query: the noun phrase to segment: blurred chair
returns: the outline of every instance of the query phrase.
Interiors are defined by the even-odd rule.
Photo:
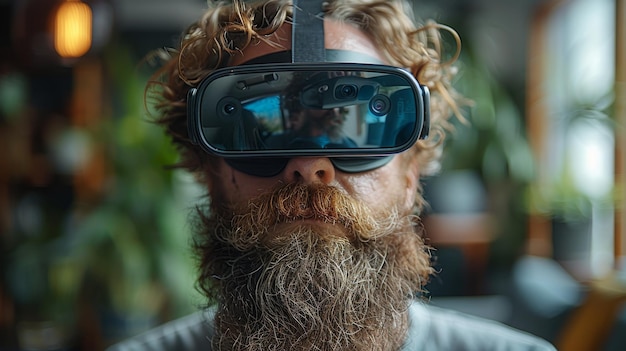
[[[615,276],[611,275],[606,279],[593,283],[586,297],[582,303],[574,312],[562,330],[556,342],[558,349],[562,351],[584,351],[593,350],[614,351],[626,349],[626,284]]]
[[[490,245],[495,237],[493,219],[487,208],[487,194],[479,174],[469,170],[454,170],[424,180],[424,196],[430,205],[422,216],[427,243],[437,250],[434,254],[436,258],[435,267],[439,272],[427,288],[433,296],[457,296],[482,295],[486,293],[485,286]]]
[[[572,277],[559,263],[551,259],[537,256],[523,256],[515,264],[512,271],[510,296],[512,305],[511,319],[506,323],[551,341],[555,342],[563,327],[568,323],[573,311],[582,303],[586,294],[586,288]]]
[[[620,351],[625,349],[626,343],[626,305],[622,304],[616,317],[607,339],[604,347],[604,351]]]

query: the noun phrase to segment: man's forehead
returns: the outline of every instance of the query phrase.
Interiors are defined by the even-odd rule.
[[[326,49],[344,50],[362,53],[370,57],[376,58],[382,62],[386,61],[379,53],[371,39],[361,30],[353,25],[330,19],[324,20],[325,42]],[[258,57],[273,53],[291,49],[292,32],[291,23],[284,23],[277,31],[268,38],[272,44],[263,41],[251,45],[244,49],[241,54],[237,54],[231,57],[229,65],[234,66],[239,65],[245,62]]]

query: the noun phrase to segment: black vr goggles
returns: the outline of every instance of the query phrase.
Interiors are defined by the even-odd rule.
[[[429,129],[429,91],[404,69],[381,64],[362,54],[346,51],[324,49],[323,21],[319,17],[322,1],[294,1],[292,50],[259,57],[242,65],[216,70],[202,81],[197,88],[192,88],[188,95],[188,126],[191,139],[208,152],[224,157],[227,163],[237,170],[256,176],[274,176],[281,172],[291,157],[302,156],[328,156],[337,169],[346,172],[363,172],[385,165],[395,154],[410,148],[418,139],[426,139]]]

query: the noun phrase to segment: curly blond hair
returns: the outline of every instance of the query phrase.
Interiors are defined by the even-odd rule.
[[[156,99],[155,104],[160,116],[157,121],[164,126],[181,153],[181,162],[177,165],[193,172],[204,170],[215,162],[215,156],[209,154],[192,144],[187,134],[186,95],[190,88],[196,86],[208,75],[216,69],[227,66],[230,58],[254,43],[264,42],[270,45],[280,45],[270,41],[269,36],[277,31],[282,24],[291,20],[293,5],[291,0],[261,0],[253,1],[234,0],[209,2],[209,8],[200,19],[186,30],[177,49],[162,50],[159,54],[166,61],[148,85],[146,93]],[[429,88],[431,93],[431,137],[427,140],[418,141],[411,150],[413,157],[419,157],[422,174],[431,173],[438,168],[442,142],[450,125],[448,120],[453,114],[461,118],[460,107],[463,100],[452,87],[451,80],[455,73],[455,63],[460,49],[460,39],[454,30],[431,21],[419,25],[415,22],[411,6],[405,0],[330,0],[324,3],[324,16],[340,22],[349,23],[364,31],[381,50],[380,54],[392,65],[409,69],[419,82]],[[457,50],[447,59],[442,59],[442,31],[448,31],[455,39]]]

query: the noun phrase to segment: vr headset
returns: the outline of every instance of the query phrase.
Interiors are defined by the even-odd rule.
[[[430,120],[429,91],[404,69],[385,65],[360,53],[338,50],[326,50],[324,46],[324,31],[321,16],[322,1],[294,1],[292,50],[259,57],[240,66],[228,67],[216,70],[188,93],[188,126],[190,138],[208,152],[223,157],[233,168],[251,175],[267,177],[278,175],[291,157],[314,156],[328,157],[337,169],[351,173],[368,171],[380,167],[390,161],[394,154],[407,150],[419,139],[427,139]]]

